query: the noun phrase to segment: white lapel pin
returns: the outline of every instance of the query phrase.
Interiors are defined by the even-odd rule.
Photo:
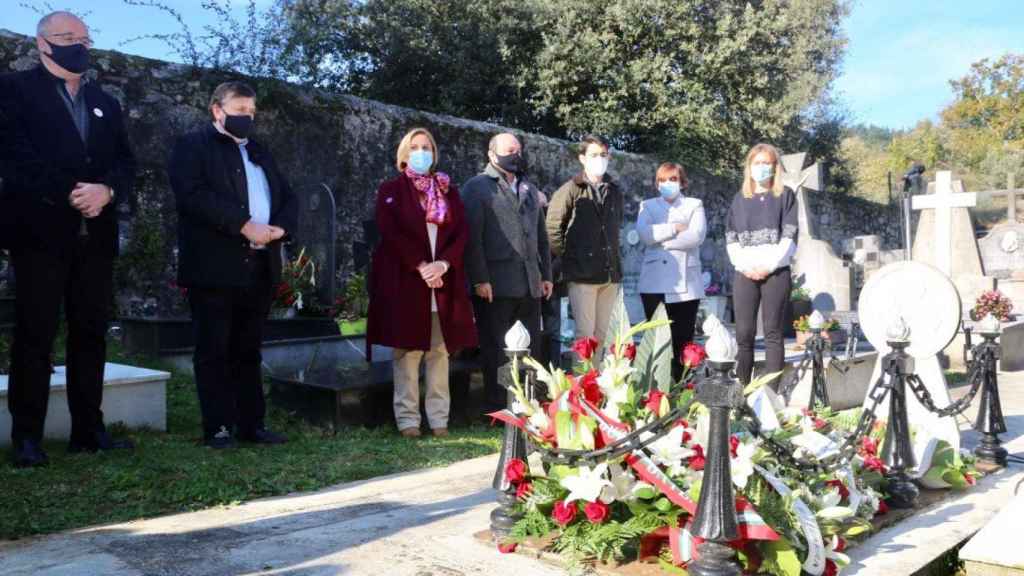
[[[388,197],[387,199],[386,197],[385,203],[389,204],[393,202],[393,197]]]
[[[96,117],[101,118],[104,116],[104,115],[101,109],[97,107],[98,108],[94,108],[93,112]]]

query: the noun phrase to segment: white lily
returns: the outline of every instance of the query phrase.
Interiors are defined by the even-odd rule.
[[[682,445],[683,436],[685,432],[684,428],[680,426],[675,426],[667,434],[647,446],[653,459],[660,464],[667,467],[670,475],[679,475],[687,468],[682,464],[683,459],[688,458],[693,455],[694,451]]]
[[[838,488],[831,488],[821,495],[814,497],[814,501],[818,510],[823,510],[839,506],[842,499]]]
[[[731,475],[733,482],[737,488],[744,489],[749,478],[754,472],[754,465],[753,458],[757,451],[757,446],[752,443],[741,443],[737,447],[737,453],[736,457],[731,459]]]
[[[539,430],[544,431],[550,426],[550,419],[546,413],[542,410],[538,410],[528,417],[529,424]]]
[[[611,479],[611,486],[607,486],[601,491],[600,500],[607,505],[617,500],[624,501],[635,499],[633,495],[633,491],[636,481],[631,473],[618,464],[612,464],[609,468]]]
[[[561,486],[571,491],[565,500],[566,503],[578,500],[584,500],[588,502],[596,502],[605,486],[612,486],[611,482],[605,478],[608,467],[608,463],[602,463],[592,469],[587,466],[580,466],[577,470],[579,475],[564,477],[560,482]]]

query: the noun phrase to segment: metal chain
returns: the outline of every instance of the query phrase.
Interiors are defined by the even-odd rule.
[[[785,401],[788,405],[792,393],[796,387],[803,378],[808,368],[812,362],[812,356],[809,348],[805,348],[803,356],[794,371],[790,374],[788,379],[779,388],[779,394]]]
[[[925,408],[941,417],[946,417],[958,415],[964,412],[970,405],[980,389],[984,381],[984,372],[978,368],[983,364],[979,362],[972,362],[969,378],[971,382],[971,387],[967,394],[956,401],[952,402],[949,406],[942,408],[936,406],[930,392],[920,378],[915,374],[911,374],[906,377],[907,384],[919,401]],[[988,352],[982,352],[983,356]]]
[[[745,404],[740,413],[748,418],[744,422],[752,435],[763,440],[765,447],[782,463],[797,470],[810,471],[831,472],[848,465],[856,454],[861,439],[869,433],[877,419],[876,411],[891,389],[891,382],[886,382],[886,375],[893,376],[887,372],[881,376],[868,394],[868,398],[872,401],[870,407],[863,411],[852,434],[848,435],[837,454],[822,460],[813,459],[801,460],[793,455],[795,451],[792,445],[788,445],[776,440],[770,435],[762,434],[760,422],[753,410]]]

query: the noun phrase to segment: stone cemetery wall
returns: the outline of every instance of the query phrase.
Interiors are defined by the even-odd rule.
[[[363,239],[363,220],[371,218],[377,184],[395,174],[393,153],[405,131],[418,125],[428,127],[438,138],[441,168],[461,184],[483,167],[487,142],[500,126],[392,106],[347,95],[330,94],[271,82],[260,82],[256,136],[270,146],[294,188],[307,200],[323,182],[333,190],[336,201],[337,266],[341,279],[354,270],[352,243]],[[122,255],[118,269],[118,307],[121,315],[187,315],[182,297],[174,287],[176,217],[164,167],[175,136],[208,121],[207,102],[214,86],[229,77],[223,74],[109,51],[93,50],[93,78],[122,102],[131,140],[139,160],[139,174],[130,210],[122,215]],[[899,217],[897,208],[875,204],[855,198],[824,193],[809,193],[813,216],[818,222],[818,233],[841,254],[844,240],[860,234],[878,234],[885,248],[898,247]],[[715,176],[688,166],[691,179],[689,194],[704,199],[710,227],[708,256],[716,280],[730,277],[723,236],[725,213],[739,182]],[[549,195],[579,168],[572,143],[528,133],[522,137],[531,180]],[[623,153],[615,154],[609,170],[627,192],[626,226],[635,218],[641,198],[654,195],[653,178],[658,161],[651,157]],[[32,38],[0,30],[0,72],[29,69],[39,60]],[[304,201],[306,207],[325,203]]]

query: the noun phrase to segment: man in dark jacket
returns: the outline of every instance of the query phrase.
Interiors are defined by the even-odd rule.
[[[517,321],[521,321],[530,333],[532,355],[536,357],[541,345],[540,332],[540,298],[550,298],[552,290],[549,247],[543,219],[539,193],[522,175],[521,145],[515,135],[504,133],[493,136],[489,144],[488,156],[490,161],[484,172],[470,179],[462,188],[462,198],[466,210],[470,233],[465,256],[467,275],[473,287],[477,325],[484,362],[485,410],[494,411],[505,407],[506,396],[497,379],[498,367],[506,362],[503,352],[505,334]]]
[[[623,197],[618,187],[606,174],[609,157],[609,146],[598,136],[587,136],[582,140],[579,150],[579,160],[584,170],[559,188],[553,196],[546,216],[547,228],[553,253],[560,257],[562,280],[567,283],[570,302],[575,322],[575,336],[579,338],[594,337],[601,343],[605,343],[611,315],[616,305],[622,276],[619,249],[619,239],[623,208]],[[594,362],[599,362],[604,348],[599,345]]]
[[[43,435],[51,374],[50,357],[62,304],[67,318],[67,391],[71,422],[70,452],[88,452],[131,447],[131,442],[113,440],[106,432],[101,411],[106,347],[106,336],[113,286],[113,263],[118,249],[117,203],[130,195],[136,164],[126,136],[120,103],[83,76],[89,66],[90,39],[84,22],[68,12],[52,12],[39,21],[36,40],[42,64],[33,69],[0,77],[0,91],[5,109],[0,145],[5,200],[3,208],[15,218],[9,224],[13,266],[17,277],[16,317],[8,407],[12,416],[12,437],[16,467],[45,465],[48,459],[40,444]]]
[[[297,201],[268,149],[249,137],[256,111],[255,92],[242,82],[228,82],[216,87],[209,106],[214,121],[178,139],[170,159],[168,170],[177,205],[179,254],[178,284],[187,288],[195,335],[194,372],[203,419],[204,443],[213,448],[233,448],[236,439],[262,444],[282,444],[286,439],[264,427],[265,409],[261,368],[261,349],[263,327],[282,268],[282,239],[297,227]]]

